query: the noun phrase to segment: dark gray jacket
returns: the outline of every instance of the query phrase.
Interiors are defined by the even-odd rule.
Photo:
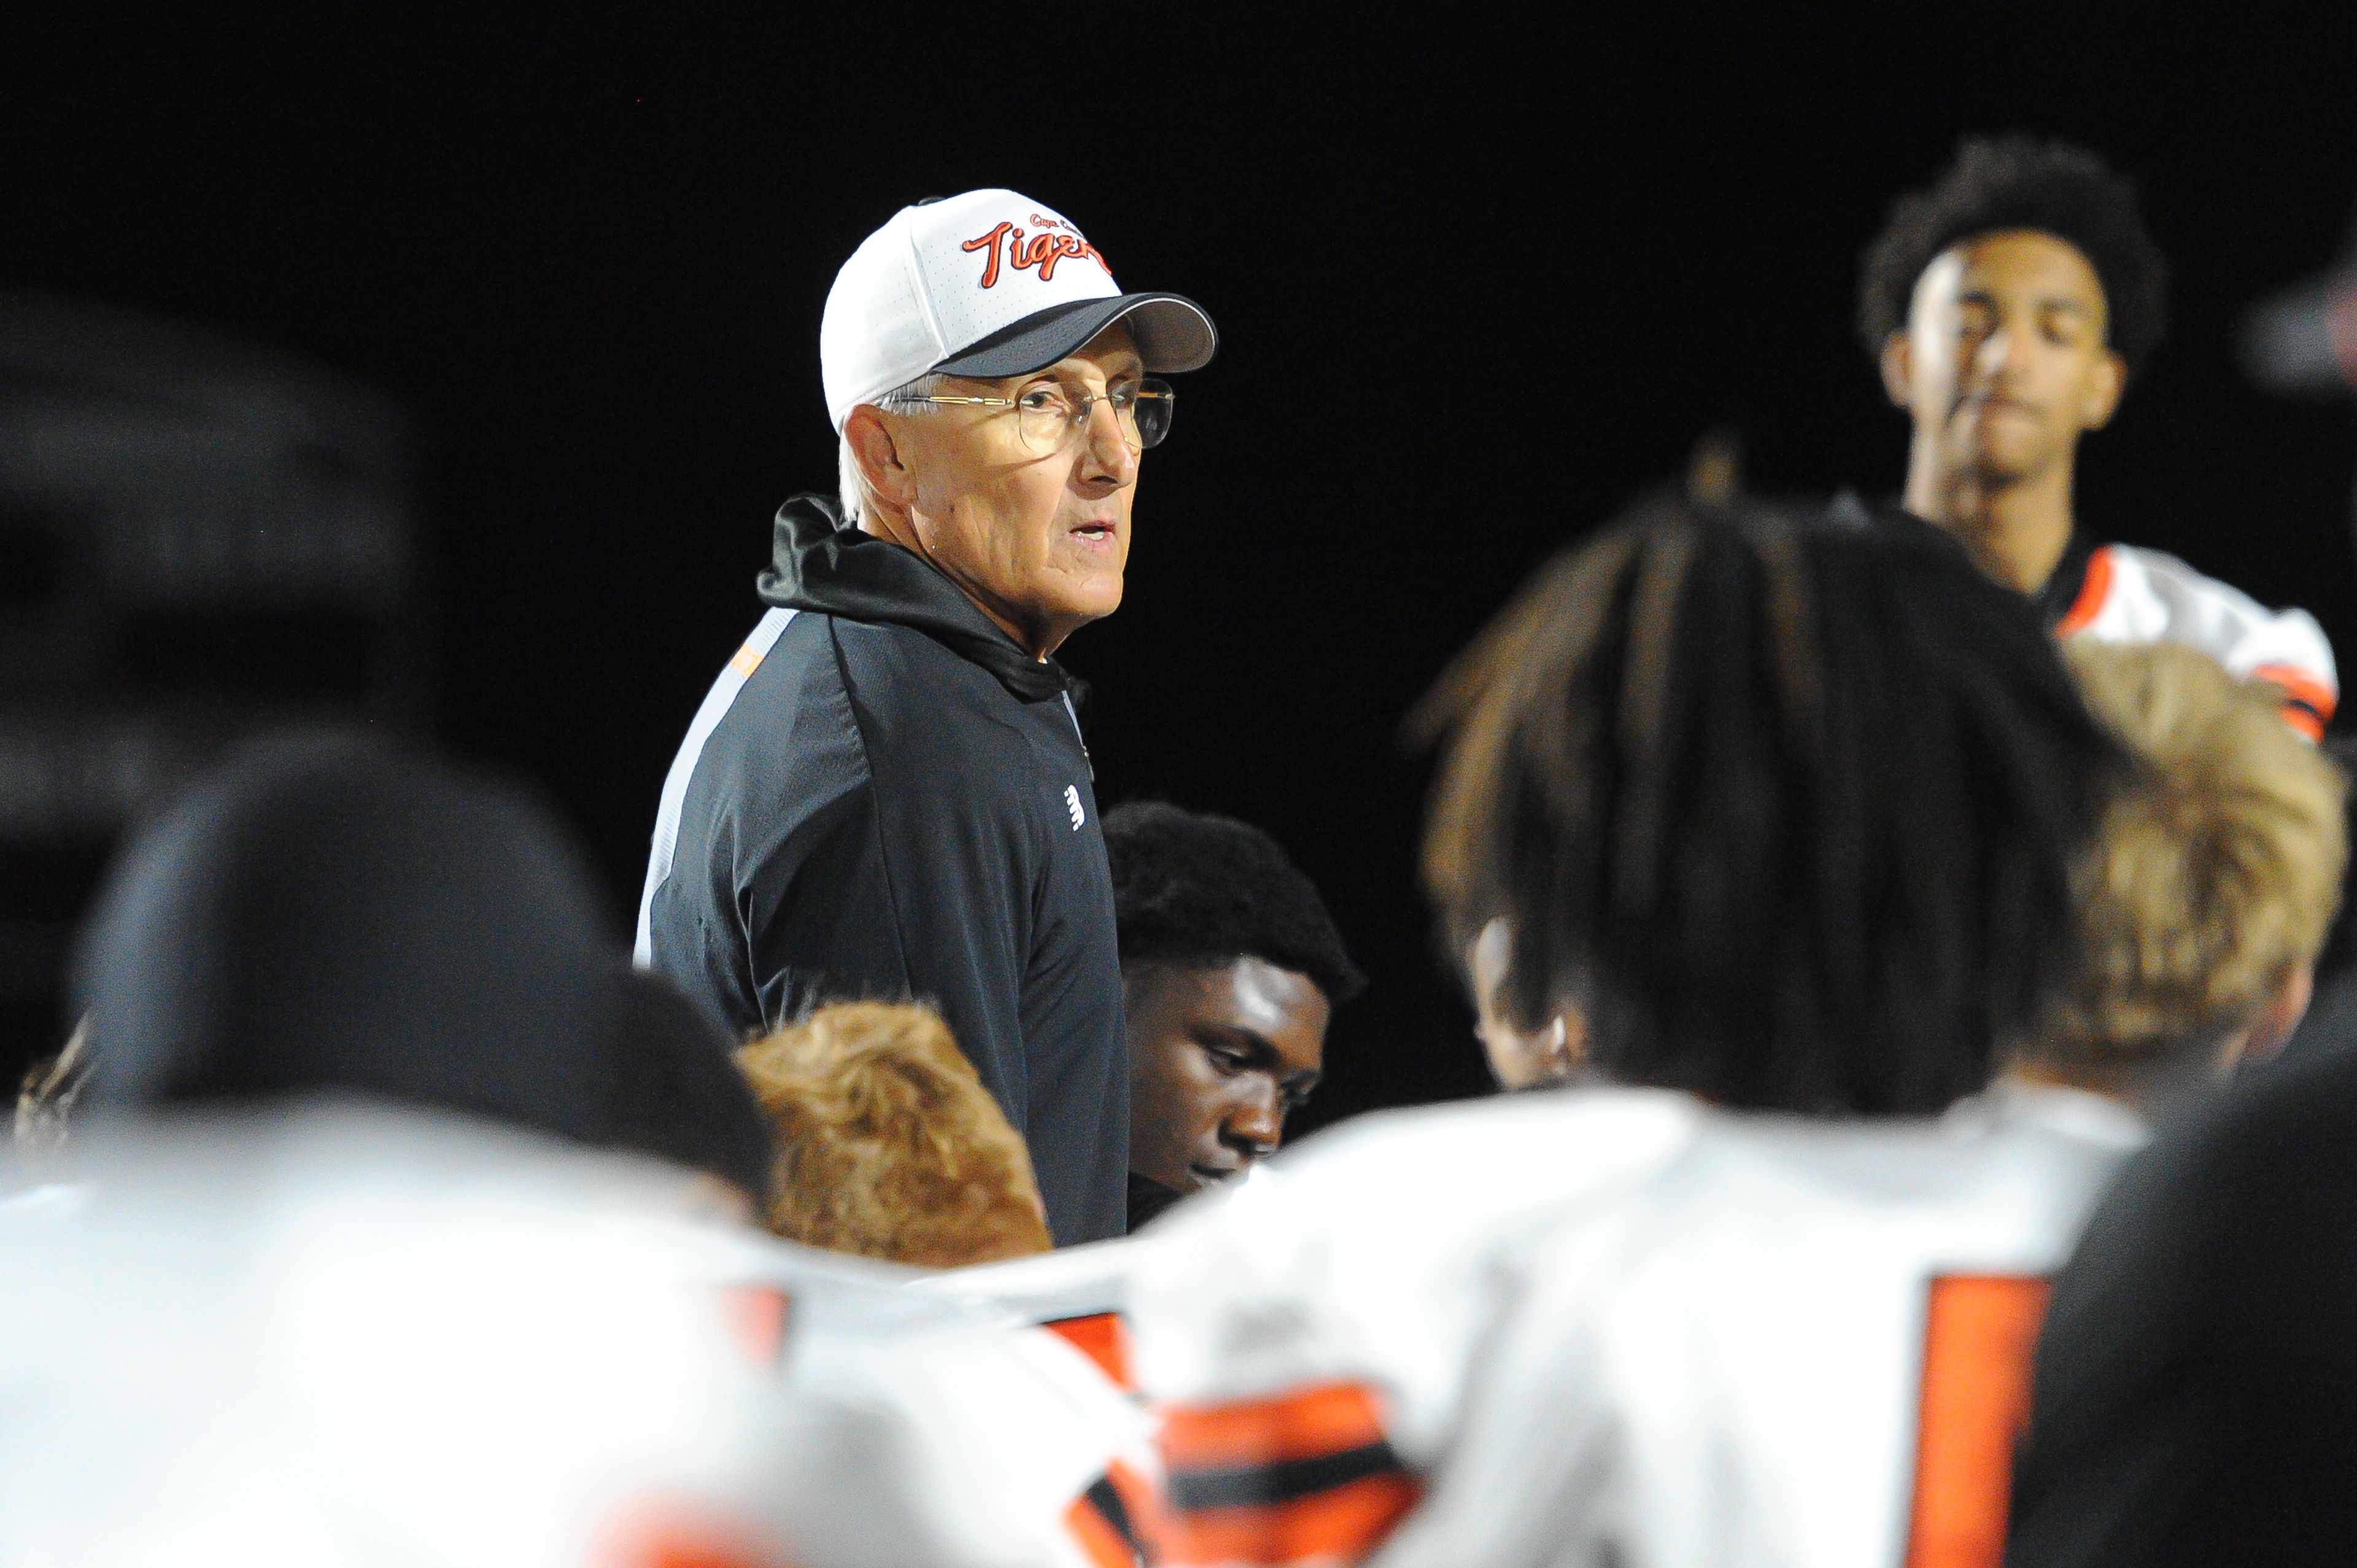
[[[919,555],[839,524],[832,500],[802,495],[778,512],[773,564],[758,585],[770,609],[706,697],[665,783],[638,929],[638,956],[745,1032],[772,1027],[830,1000],[912,998],[934,1004],[1030,1151],[1054,1237],[1062,1245],[1125,1233],[1128,1079],[1113,897],[1089,765],[1065,671],[1028,654]]]

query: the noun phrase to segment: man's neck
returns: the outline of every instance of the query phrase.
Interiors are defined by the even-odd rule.
[[[2072,465],[2067,457],[2040,473],[2013,481],[1946,467],[1919,436],[1910,464],[1905,502],[1908,510],[1956,537],[1986,576],[2027,595],[2041,591],[2067,550],[2073,529]]]
[[[1036,660],[1044,663],[1053,652],[1053,644],[1042,650],[1034,637],[980,596],[923,548],[915,528],[907,518],[882,513],[880,509],[864,510],[857,525],[861,532],[899,546],[926,561],[956,588],[986,618]]]
[[[2159,1126],[2175,1120],[2219,1091],[2227,1079],[2228,1046],[2210,1046],[2165,1054],[2158,1060],[2122,1066],[2065,1065],[2019,1058],[2008,1066],[2004,1076],[2018,1083],[2072,1089],[2102,1096],[2132,1112],[2150,1126]]]

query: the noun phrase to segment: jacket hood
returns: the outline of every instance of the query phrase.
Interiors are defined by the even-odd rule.
[[[843,525],[837,504],[832,498],[802,493],[781,505],[775,519],[772,564],[757,580],[758,596],[769,605],[832,615],[856,621],[900,625],[916,629],[989,671],[1017,699],[1031,703],[1059,696],[1079,685],[1054,660],[1037,660],[977,608],[956,585],[918,555],[888,541]]]

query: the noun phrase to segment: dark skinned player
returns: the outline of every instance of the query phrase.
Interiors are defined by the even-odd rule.
[[[1287,1114],[1305,1101],[1322,1076],[1325,1036],[1332,1010],[1364,985],[1315,888],[1265,832],[1232,819],[1189,812],[1162,802],[1138,802],[1110,811],[1103,820],[1114,883],[1132,1074],[1130,1211],[1133,1230],[1185,1195],[1238,1176],[1278,1147]]]

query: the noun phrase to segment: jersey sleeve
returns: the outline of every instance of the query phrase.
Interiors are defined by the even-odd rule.
[[[1048,1568],[1132,1568],[1142,1559],[1141,1521],[1153,1496],[1153,1462],[1143,1413],[1113,1391],[1076,1353],[1051,1340],[985,1324],[947,1320],[931,1323],[844,1325],[802,1344],[780,1388],[770,1503],[803,1561],[884,1565],[923,1563],[944,1568],[998,1568],[1016,1562]]]
[[[1167,1563],[1268,1564],[1394,1561],[1387,1543],[1416,1539],[1418,1510],[1448,1478],[1488,1348],[1513,1316],[1531,1240],[1567,1206],[1604,1202],[1683,1144],[1684,1112],[1648,1096],[1611,1093],[1593,1105],[1488,1106],[1374,1119],[1316,1141],[1243,1192],[1183,1207],[1161,1222],[1156,1248],[1134,1271],[1131,1305],[1139,1385],[1158,1408],[1166,1495],[1157,1527]]]
[[[2108,642],[2172,642],[2194,648],[2214,658],[2237,679],[2266,681],[2280,691],[2285,720],[2311,739],[2319,739],[2338,706],[2337,666],[2329,640],[2312,616],[2300,608],[2270,609],[2230,585],[2205,575],[2178,558],[2159,552],[2116,544],[2094,552],[2079,600],[2057,631]]]

